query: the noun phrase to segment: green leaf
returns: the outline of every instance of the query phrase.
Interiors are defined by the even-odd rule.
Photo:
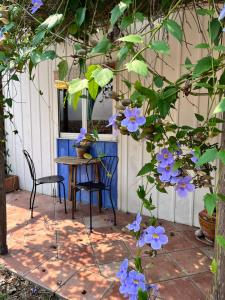
[[[183,36],[182,28],[181,27],[176,21],[169,19],[164,22],[164,26],[168,31],[171,34],[180,42],[182,42]]]
[[[95,100],[98,94],[99,85],[96,82],[92,76],[93,76],[93,72],[96,70],[100,70],[101,69],[100,65],[90,65],[88,68],[86,73],[85,74],[86,79],[89,80],[88,85],[88,89],[89,93],[93,100]]]
[[[68,93],[70,94],[74,94],[78,92],[84,90],[82,89],[88,88],[88,80],[86,79],[82,79],[76,78],[78,79],[74,79],[71,81],[69,83]]]
[[[118,39],[118,41],[128,42],[133,43],[143,43],[143,40],[141,36],[140,35],[136,35],[132,34],[130,35],[128,35]]]
[[[195,116],[197,120],[201,122],[204,121],[204,117],[202,115],[195,113]]]
[[[73,94],[69,94],[68,97],[68,101],[69,103],[73,108],[75,112],[78,106],[78,104],[82,94],[82,91],[80,91],[78,92]]]
[[[144,199],[146,195],[146,194],[143,184],[141,187],[140,185],[137,191],[137,194],[140,199]]]
[[[218,37],[221,31],[221,26],[220,22],[217,18],[213,18],[215,19],[212,19],[209,25],[208,32],[209,30],[209,35],[211,39],[212,42],[216,42],[215,41]]]
[[[92,49],[91,53],[93,54],[100,53],[104,53],[104,54],[108,52],[112,45],[109,40],[105,37],[104,36],[100,42],[99,40],[99,43]]]
[[[211,263],[210,268],[211,272],[214,274],[216,274],[217,273],[218,265],[215,258],[214,258]]]
[[[142,272],[143,271],[142,268],[141,262],[141,258],[142,257],[138,256],[136,258],[135,256],[134,263],[136,268],[138,272]]]
[[[218,195],[214,194],[207,193],[204,197],[204,201],[205,207],[209,216],[213,216],[212,215],[216,206],[217,196]]]
[[[217,158],[220,159],[223,164],[225,164],[225,150],[220,150],[217,155]]]
[[[120,25],[120,29],[123,30],[125,29],[129,26],[134,22],[133,16],[131,15],[129,16],[125,16],[123,17]]]
[[[59,79],[60,80],[64,80],[67,75],[69,67],[68,66],[68,62],[66,60],[62,60],[58,65]]]
[[[215,160],[217,156],[218,151],[217,150],[216,148],[210,148],[212,149],[207,149],[203,155],[201,156],[200,157],[197,163],[196,162],[196,166],[200,166],[207,163]]]
[[[221,52],[219,51],[225,51],[225,46],[223,45],[217,45],[219,46],[215,46],[212,48],[216,51],[217,51]]]
[[[39,31],[33,36],[32,43],[35,47],[37,45],[44,39],[46,32],[44,29],[43,31]]]
[[[110,82],[113,77],[113,72],[109,69],[106,68],[101,70],[94,76],[94,78],[97,84],[101,87],[103,87]]]
[[[142,291],[139,287],[138,292],[138,300],[148,300],[149,299],[148,294],[146,291]]]
[[[163,87],[163,81],[161,77],[162,76],[156,75],[155,75],[153,79],[153,81],[156,86],[156,87],[160,88]]]
[[[204,16],[209,15],[207,16],[212,16],[214,14],[214,10],[213,9],[209,9],[199,8],[201,9],[197,9],[196,11],[198,15]]]
[[[223,98],[216,107],[213,112],[213,114],[215,114],[220,113],[225,111],[225,98]]]
[[[185,60],[185,66],[187,70],[190,70],[193,66],[193,64],[192,64],[190,59],[187,57]]]
[[[135,18],[141,22],[143,22],[145,18],[144,14],[140,12],[136,12],[134,15]]]
[[[49,16],[44,22],[39,25],[37,29],[40,30],[44,29],[49,30],[53,29],[54,27],[62,22],[63,18],[63,14],[55,14],[50,16]]]
[[[117,21],[123,14],[128,7],[132,1],[130,0],[124,0],[122,1],[112,9],[111,14],[110,22],[113,27]]]
[[[86,11],[86,7],[80,7],[82,8],[78,8],[76,11],[75,16],[75,21],[79,28],[82,25],[85,19]]]
[[[41,58],[42,61],[51,59],[52,60],[56,58],[57,57],[55,51],[51,50],[47,50],[49,51],[44,51],[46,52],[42,53]]]
[[[152,164],[153,163],[148,163],[144,165],[138,173],[137,176],[142,176],[152,171],[153,171],[154,167]]]
[[[154,41],[148,46],[152,49],[157,52],[161,54],[169,54],[170,50],[168,43],[164,41]]]
[[[221,235],[217,235],[216,238],[216,240],[220,247],[223,247],[221,248],[225,249],[225,237]]]
[[[15,74],[14,73],[10,79],[15,81],[19,81],[19,79],[17,75]]]
[[[126,66],[129,72],[133,71],[134,72],[142,76],[146,77],[148,73],[148,68],[146,63],[142,61],[138,60],[134,60],[126,64]]]
[[[217,61],[213,58],[210,56],[206,56],[208,57],[203,57],[203,58],[199,60],[195,66],[193,73],[193,78],[195,78],[202,74],[203,73],[208,71],[212,69],[212,65],[213,66],[217,65]]]
[[[47,60],[56,58],[56,54],[55,51],[51,50],[50,50],[43,52],[44,53],[34,51],[34,52],[31,53],[31,60],[34,65],[36,65],[41,62]]]
[[[196,48],[205,49],[210,48],[209,44],[203,43],[199,43],[201,44],[198,44],[194,47]]]
[[[121,63],[126,59],[129,52],[129,48],[125,46],[125,47],[120,48],[120,49],[117,55],[120,62]]]

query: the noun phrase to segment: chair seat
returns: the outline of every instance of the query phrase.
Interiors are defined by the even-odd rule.
[[[52,183],[58,183],[64,181],[64,177],[63,176],[53,175],[54,176],[49,176],[40,178],[36,180],[37,184]]]
[[[103,189],[107,188],[104,183],[98,182],[98,183],[90,181],[88,182],[82,182],[77,184],[76,187],[79,190],[83,189],[89,191],[99,190],[103,190]]]

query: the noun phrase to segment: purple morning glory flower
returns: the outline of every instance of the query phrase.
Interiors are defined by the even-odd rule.
[[[193,150],[191,150],[190,154],[192,155],[191,160],[193,163],[197,163],[198,159],[198,157],[196,157]]]
[[[180,149],[176,150],[176,153],[178,156],[182,154],[182,151],[180,143],[177,143],[177,145],[179,148]]]
[[[140,227],[142,219],[141,215],[139,214],[141,213],[138,213],[135,220],[130,224],[126,227],[131,231],[137,232],[140,231]]]
[[[163,148],[165,149],[162,149],[161,153],[159,153],[156,155],[156,159],[160,162],[160,167],[166,168],[165,167],[168,165],[172,164],[174,161],[174,159],[172,154],[167,148]]]
[[[111,116],[108,121],[109,123],[106,127],[112,126],[116,133],[117,133],[118,130],[117,119],[118,114],[115,114]]]
[[[168,238],[166,234],[165,236],[165,231],[164,227],[160,226],[156,227],[152,226],[149,226],[145,231],[139,241],[138,245],[141,247],[145,244],[150,244],[152,248],[152,249],[157,250],[161,249],[162,245],[164,245],[168,243]]]
[[[40,7],[44,5],[43,4],[42,0],[32,0],[31,14],[33,14],[38,10],[39,10]]]
[[[125,294],[124,295],[129,297],[129,300],[138,300],[138,290],[141,289],[142,291],[146,291],[145,276],[141,273],[138,272],[134,270],[133,270],[131,271],[130,271],[126,279],[122,283],[119,290],[121,294]]]
[[[224,27],[222,31],[225,32],[225,28]]]
[[[161,176],[159,176],[160,180],[163,182],[169,182],[171,178],[171,177],[175,177],[179,175],[179,170],[173,170],[174,164],[172,164],[174,163],[170,164],[165,167],[158,167],[157,170],[159,174],[160,172]]]
[[[192,184],[189,182],[193,179],[189,176],[184,176],[186,177],[180,177],[175,188],[177,192],[180,197],[186,197],[188,194],[188,192],[193,192],[195,188],[194,184]]]
[[[76,140],[76,143],[80,143],[85,137],[86,133],[87,135],[87,130],[85,128],[81,128],[80,130],[80,134],[78,136]]]
[[[225,4],[223,8],[220,12],[220,14],[218,18],[219,21],[223,20],[225,16]]]
[[[122,283],[127,277],[128,266],[129,262],[128,259],[126,259],[121,263],[120,268],[116,275],[120,280]]]
[[[0,28],[0,38],[1,40],[4,36],[4,33],[3,28]]]
[[[122,120],[121,125],[125,127],[126,127],[129,132],[136,132],[140,126],[144,125],[146,123],[146,119],[144,116],[140,116],[141,111],[139,110],[141,109],[134,107],[136,108],[129,108],[127,107],[124,112],[124,114],[126,118]]]

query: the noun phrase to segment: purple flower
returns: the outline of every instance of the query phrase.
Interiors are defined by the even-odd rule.
[[[220,22],[223,18],[224,20],[225,14],[225,5],[221,11],[220,10],[220,15],[219,15],[218,19]]]
[[[141,213],[138,213],[135,220],[130,224],[126,227],[131,231],[137,232],[140,231],[140,226],[142,219],[141,215],[139,214]]]
[[[191,150],[190,154],[192,155],[191,160],[193,163],[197,163],[198,161],[198,157],[196,157],[193,150]]]
[[[40,7],[44,5],[43,4],[42,0],[32,0],[31,14],[33,14],[38,10],[39,10]]]
[[[156,297],[158,296],[159,290],[158,285],[156,284],[150,284],[146,285],[147,290],[152,292],[153,296]]]
[[[116,275],[120,280],[122,283],[127,277],[128,266],[129,262],[128,259],[126,259],[121,263],[120,268]]]
[[[224,27],[222,31],[225,32],[225,28]]]
[[[170,164],[165,167],[158,167],[157,170],[159,174],[160,172],[161,176],[159,176],[160,180],[163,182],[169,182],[171,178],[171,177],[175,177],[179,175],[179,170],[173,170],[174,164],[173,162],[172,164]]]
[[[116,133],[117,133],[118,130],[117,119],[118,114],[115,114],[111,116],[108,121],[109,123],[106,127],[112,126]]]
[[[179,147],[178,151],[177,149],[176,152],[176,153],[178,156],[182,154],[182,151],[180,143],[177,143],[177,147]]]
[[[4,31],[3,28],[0,28],[0,40],[3,39],[4,35]]]
[[[134,107],[136,108],[129,108],[127,107],[124,112],[124,114],[126,118],[122,120],[121,125],[125,127],[126,127],[129,132],[136,132],[140,126],[144,125],[146,123],[146,119],[144,116],[140,116],[141,111],[139,110],[141,109]]]
[[[141,247],[145,244],[150,244],[152,248],[152,249],[157,250],[161,249],[162,245],[164,245],[168,243],[168,238],[166,234],[165,236],[165,231],[164,227],[160,226],[156,227],[152,226],[149,226],[145,231],[138,242],[139,247]]]
[[[121,294],[125,294],[124,295],[129,297],[130,300],[138,300],[138,290],[141,289],[142,291],[146,291],[145,276],[141,273],[138,272],[134,270],[133,270],[131,271],[130,271],[126,279],[122,283],[119,290]]]
[[[87,130],[85,128],[81,128],[80,130],[80,134],[78,136],[76,140],[76,143],[80,143],[85,137],[86,133],[87,135]]]
[[[177,184],[175,188],[177,192],[180,197],[186,197],[188,194],[188,192],[193,192],[195,188],[194,184],[192,184],[189,182],[193,179],[189,176],[184,176],[186,177],[180,177],[177,182]]]
[[[160,162],[160,165],[159,166],[164,168],[168,165],[172,164],[174,161],[174,159],[172,154],[167,148],[163,148],[165,149],[162,149],[161,153],[159,153],[156,155],[156,159]]]

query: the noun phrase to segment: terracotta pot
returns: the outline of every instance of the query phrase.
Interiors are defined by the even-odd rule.
[[[19,189],[19,180],[18,176],[14,175],[10,175],[5,178],[5,187],[6,193],[8,193]]]
[[[87,154],[90,148],[90,146],[80,146],[82,147],[77,147],[76,149],[77,157],[80,158],[84,158],[84,155],[86,152]]]
[[[205,238],[212,242],[214,242],[215,238],[215,233],[216,217],[214,213],[213,216],[210,216],[208,215],[206,210],[204,210],[199,213],[199,220],[200,226],[202,231],[205,236]]]

